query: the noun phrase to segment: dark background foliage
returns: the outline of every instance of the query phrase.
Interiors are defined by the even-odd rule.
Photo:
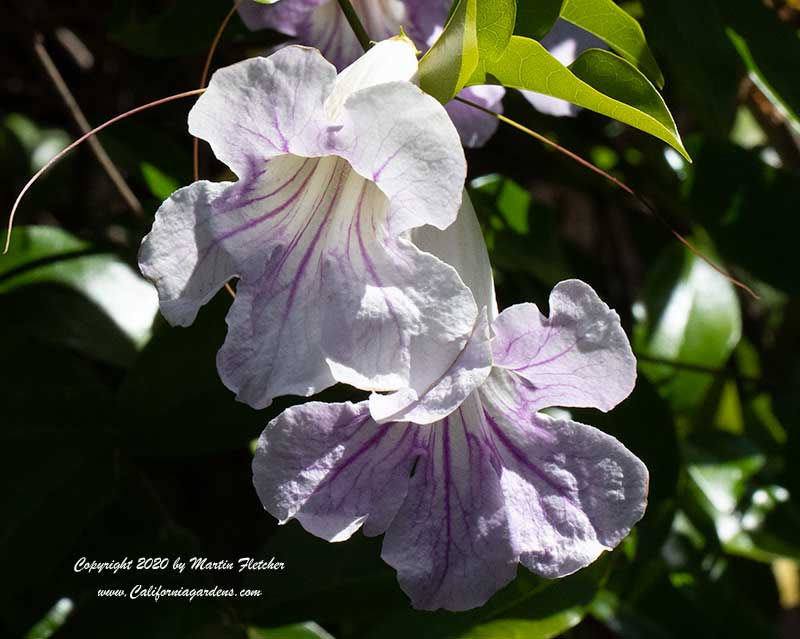
[[[798,630],[800,528],[800,273],[795,252],[800,231],[799,6],[795,0],[646,0],[622,5],[640,19],[667,78],[665,96],[695,161],[690,166],[656,140],[588,112],[570,120],[538,115],[515,93],[505,101],[509,114],[618,176],[653,203],[666,220],[760,294],[758,301],[742,293],[681,247],[639,204],[598,176],[507,127],[483,150],[469,153],[471,188],[495,266],[501,307],[528,300],[546,308],[549,289],[566,276],[584,278],[619,312],[640,359],[640,380],[634,394],[610,415],[577,411],[576,416],[617,436],[649,465],[652,478],[648,513],[631,537],[593,566],[569,578],[549,583],[521,569],[517,580],[478,611],[462,614],[413,612],[379,554],[380,541],[362,538],[331,546],[305,534],[295,522],[280,529],[259,504],[250,480],[251,441],[291,399],[258,413],[236,403],[215,375],[214,356],[224,336],[227,296],[220,295],[189,329],[169,329],[160,318],[148,329],[153,298],[135,275],[135,252],[162,198],[191,179],[191,144],[185,119],[190,100],[160,107],[119,124],[100,138],[143,207],[139,216],[126,204],[85,145],[36,185],[20,211],[13,251],[0,261],[0,510],[0,635],[10,637],[320,637],[314,621],[337,637],[471,637],[797,637]],[[116,0],[109,2],[6,1],[0,30],[0,208],[5,212],[32,171],[79,132],[32,47],[38,33],[92,124],[140,104],[197,86],[207,47],[229,5],[221,0]],[[123,573],[98,577],[72,571],[81,556],[99,560],[145,557],[275,558],[288,566],[280,573]],[[170,586],[258,588],[262,597],[150,603],[97,598],[97,588],[125,588],[141,582]],[[215,65],[231,63],[279,42],[277,35],[247,33],[235,18],[224,38]],[[202,174],[219,178],[224,172],[203,147]],[[323,399],[350,399],[351,390],[335,387]]]

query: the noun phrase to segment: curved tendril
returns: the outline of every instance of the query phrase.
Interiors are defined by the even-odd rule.
[[[224,32],[233,16],[240,6],[245,0],[237,0],[220,25],[211,44],[200,79],[199,88],[205,88],[207,82],[212,60]],[[193,171],[194,181],[199,181],[199,138],[193,137]]]
[[[466,99],[456,96],[455,100],[488,114],[551,147],[578,163],[608,180],[633,197],[644,206],[647,212],[663,226],[667,231],[696,256],[725,278],[730,283],[746,292],[756,300],[761,299],[750,287],[730,275],[721,267],[716,264],[669,224],[655,209],[649,202],[620,180],[604,171],[590,162],[546,137],[505,116]]]
[[[237,0],[223,20],[215,35],[206,58],[205,64],[201,76],[199,89],[204,89],[207,82],[212,60],[224,32],[233,16],[241,4],[246,0]],[[193,137],[193,173],[194,181],[199,181],[199,138]],[[235,299],[236,295],[230,283],[226,283],[225,288],[232,298]]]
[[[157,100],[138,107],[114,117],[83,135],[57,154],[32,176],[22,189],[16,199],[9,216],[7,234],[3,254],[7,253],[10,247],[12,230],[16,212],[22,199],[35,182],[54,165],[75,148],[93,136],[115,123],[121,120],[156,106],[184,98],[203,94],[206,89],[194,89]]]

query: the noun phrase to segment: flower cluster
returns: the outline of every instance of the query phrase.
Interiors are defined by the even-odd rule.
[[[384,534],[383,559],[397,570],[400,584],[417,608],[462,610],[480,605],[514,577],[518,562],[546,577],[564,576],[592,562],[602,551],[618,544],[645,511],[648,470],[615,439],[589,426],[541,412],[550,407],[592,407],[608,411],[632,391],[636,362],[618,318],[587,284],[572,279],[554,287],[547,318],[529,303],[498,311],[488,256],[474,211],[464,188],[466,161],[457,130],[444,108],[412,83],[417,71],[416,47],[404,35],[382,41],[340,72],[316,50],[295,45],[218,71],[189,115],[189,126],[239,178],[236,182],[198,182],[175,192],[162,206],[140,252],[141,271],[157,285],[163,314],[172,324],[190,325],[199,310],[229,279],[238,278],[235,299],[227,316],[228,334],[218,356],[219,375],[240,400],[260,409],[282,394],[310,396],[339,381],[372,392],[361,404],[307,403],[287,410],[269,424],[260,439],[253,465],[255,487],[265,508],[282,522],[295,518],[311,533],[338,542],[362,527],[366,535]],[[322,12],[327,4],[318,0],[274,5],[275,15],[297,18],[299,4]],[[388,0],[373,5],[387,10],[413,4]]]

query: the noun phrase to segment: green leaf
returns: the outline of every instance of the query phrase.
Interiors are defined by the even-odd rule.
[[[741,313],[737,297],[732,284],[705,262],[681,246],[673,246],[655,263],[642,300],[636,307],[637,325],[634,332],[635,351],[642,356],[678,363],[678,367],[640,360],[640,370],[656,385],[675,411],[682,412],[696,406],[708,390],[714,378],[708,373],[681,369],[679,364],[696,365],[714,370],[724,366],[741,337]],[[711,258],[716,258],[708,242],[697,242],[698,248]]]
[[[140,167],[142,175],[151,193],[158,199],[165,200],[175,191],[180,187],[180,182],[173,177],[168,175],[156,166],[148,162],[141,162]]]
[[[663,99],[647,78],[628,63],[611,53],[600,49],[588,49],[569,66],[572,73],[604,94],[650,115],[679,140],[679,135],[673,119]]]
[[[513,34],[516,20],[517,4],[514,0],[494,0],[488,3],[485,0],[477,3],[476,29],[480,61],[493,61],[502,55]]]
[[[479,60],[477,26],[477,0],[460,0],[446,25],[442,34],[421,60],[418,73],[420,88],[444,104],[450,101],[466,84],[478,65]]]
[[[505,619],[477,626],[466,633],[459,636],[459,639],[549,639],[559,636],[568,630],[578,625],[585,615],[584,608],[577,607],[567,609],[540,620],[530,621],[515,619]]]
[[[586,613],[608,573],[610,562],[607,557],[600,559],[590,566],[570,576],[555,580],[549,580],[538,577],[521,568],[516,580],[499,592],[485,606],[462,613],[408,611],[397,615],[389,616],[370,633],[369,638],[398,639],[414,636],[434,636],[441,639],[475,639],[523,637],[533,639],[554,637],[577,625]]]
[[[595,35],[606,42],[610,47],[624,58],[637,66],[657,87],[662,88],[664,84],[663,75],[648,45],[641,27],[637,21],[611,0],[565,0],[561,13],[561,17]]]
[[[313,622],[307,622],[305,623],[268,629],[256,628],[250,628],[248,631],[248,639],[334,639],[334,637],[317,624]]]
[[[103,313],[136,347],[141,348],[150,339],[152,323],[157,312],[158,302],[154,288],[114,255],[98,252],[87,243],[58,228],[32,226],[14,228],[9,254],[0,257],[0,294],[25,289],[34,285],[43,285],[65,287],[81,295]],[[92,355],[114,364],[127,365],[129,357],[119,358],[120,351],[115,349],[112,354],[104,353],[104,343],[90,337],[83,344]],[[54,315],[64,315],[63,320],[79,322],[80,316],[69,317],[67,308],[56,306],[49,312]]]
[[[508,177],[493,174],[477,178],[470,183],[470,195],[484,228],[484,235],[493,265],[507,273],[520,271],[527,280],[531,273],[549,288],[570,276],[570,269],[565,256],[558,230],[558,217],[556,212],[533,200],[530,193]]]
[[[499,58],[507,46],[513,33],[516,17],[516,3],[512,0],[496,0],[492,2],[478,2],[474,0],[461,0],[447,24],[441,36],[420,62],[419,78],[421,88],[445,104],[467,85],[472,74],[482,75],[485,65]]]
[[[726,433],[712,433],[686,443],[687,470],[699,498],[698,503],[715,526],[719,540],[726,552],[755,560],[769,563],[781,557],[800,561],[800,511],[792,501],[790,493],[785,487],[760,481],[758,473],[765,471],[768,461],[763,453],[744,437],[733,437]]]
[[[612,53],[596,50],[586,51],[569,69],[556,60],[539,42],[514,35],[504,53],[497,61],[486,64],[486,75],[475,74],[469,84],[485,84],[492,80],[511,88],[527,89],[569,101],[640,129],[668,143],[690,161],[671,116],[658,92],[633,65]]]
[[[724,2],[716,1],[727,19],[727,33],[754,81],[770,100],[782,110],[796,129],[800,132],[800,85],[795,61],[800,58],[800,38],[796,29],[780,21],[775,10],[749,0],[732,0]]]
[[[537,40],[541,40],[553,27],[561,12],[565,0],[538,0],[534,2],[524,1],[517,3],[517,17],[514,34]]]

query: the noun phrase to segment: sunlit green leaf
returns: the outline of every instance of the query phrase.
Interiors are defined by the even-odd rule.
[[[477,0],[460,0],[441,35],[420,62],[418,75],[420,87],[425,91],[443,103],[450,101],[466,83],[477,67],[479,60],[477,28]]]
[[[800,132],[800,87],[796,67],[792,62],[800,56],[800,40],[796,28],[782,22],[775,11],[759,3],[746,0],[733,0],[725,2],[716,1],[727,19],[727,33],[754,81],[765,94],[784,114],[794,126]]]
[[[654,267],[642,301],[636,308],[638,324],[634,334],[634,346],[640,357],[640,370],[654,382],[676,411],[685,411],[697,405],[713,380],[712,374],[690,369],[694,365],[713,370],[723,367],[741,337],[741,314],[737,296],[731,283],[704,261],[682,247],[674,246],[665,253]],[[702,242],[699,248],[712,259],[715,257],[709,244]],[[666,364],[653,363],[662,359]],[[688,365],[689,369],[682,368],[681,364]]]
[[[592,33],[604,41],[618,54],[641,69],[659,89],[664,85],[663,75],[648,45],[641,27],[638,22],[611,0],[565,0],[560,15],[566,20]]]
[[[307,623],[298,624],[276,628],[265,629],[252,627],[248,631],[248,639],[334,639],[334,637],[317,624],[313,622],[305,622]]]
[[[477,5],[476,28],[480,59],[484,61],[492,61],[500,57],[507,46],[510,39],[513,34],[516,20],[517,4],[514,0],[494,0],[490,2],[479,1]]]
[[[493,80],[508,87],[530,90],[563,99],[638,128],[668,143],[689,159],[673,120],[658,92],[634,66],[614,54],[598,50],[587,50],[569,69],[556,60],[539,42],[514,35],[504,53],[496,62],[486,64],[486,75],[475,74],[470,84],[480,84]]]

